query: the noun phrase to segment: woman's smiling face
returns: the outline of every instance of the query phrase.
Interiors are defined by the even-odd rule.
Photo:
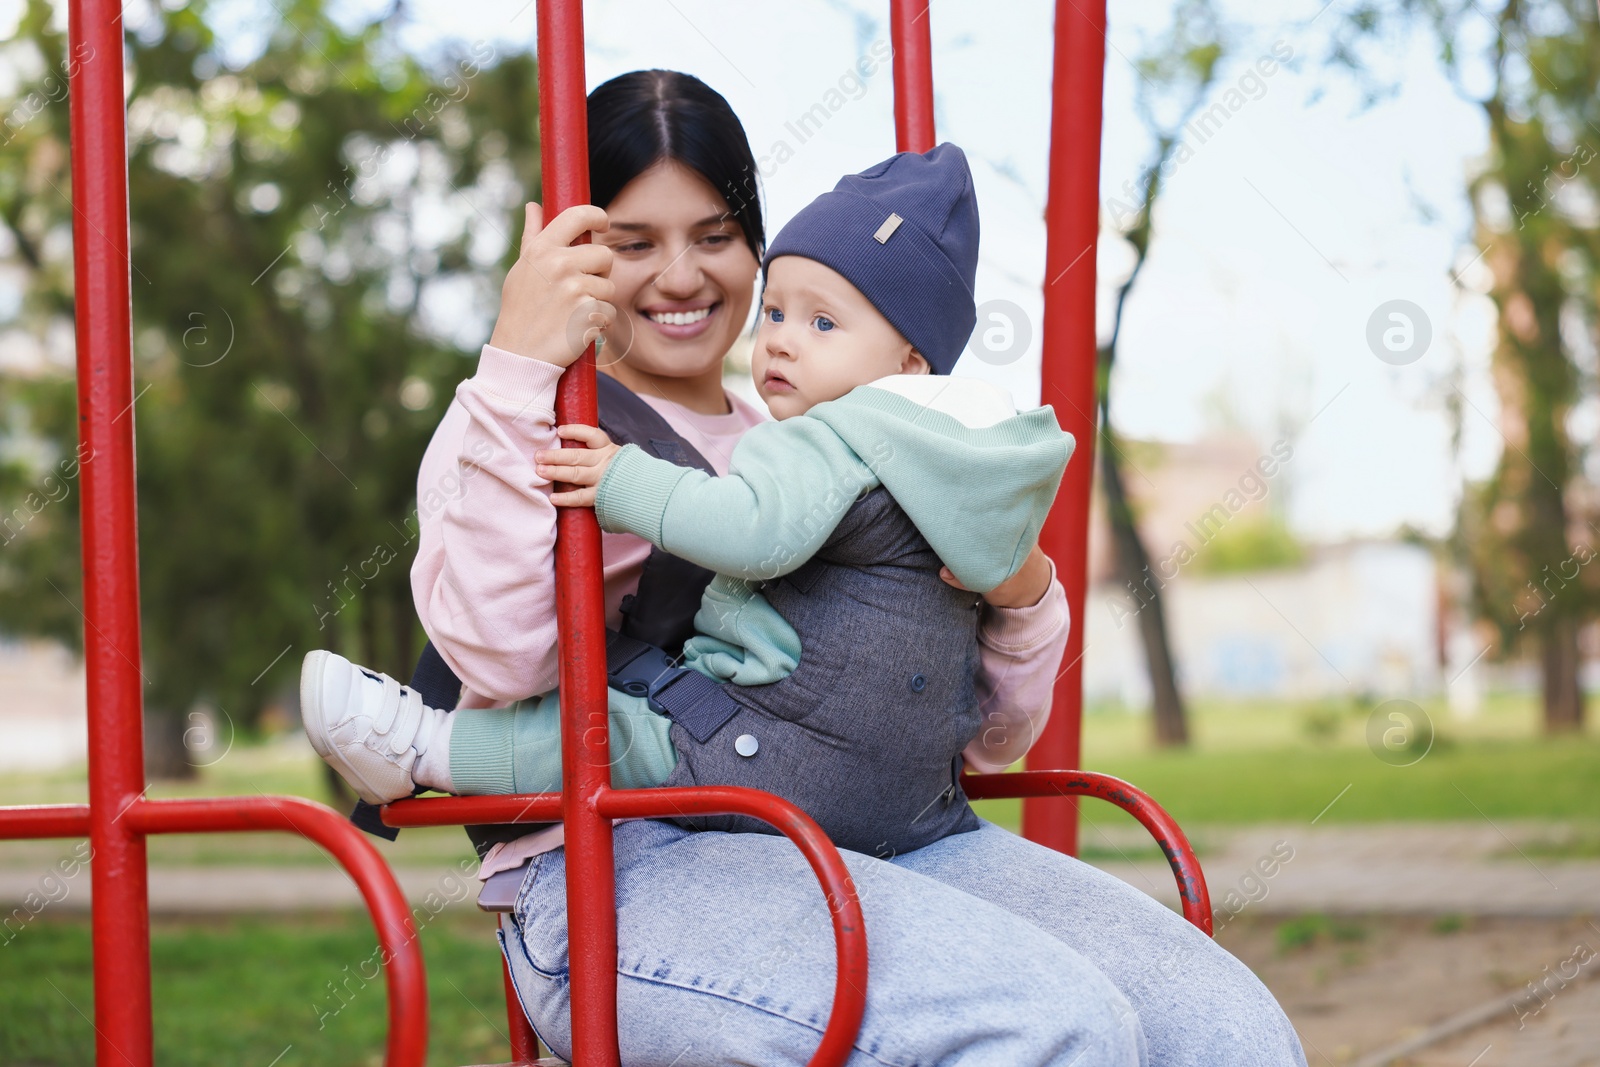
[[[617,311],[597,363],[618,370],[618,363],[649,376],[676,378],[706,374],[719,367],[749,315],[759,265],[725,199],[698,173],[674,161],[661,161],[636,177],[606,207],[610,230],[593,236],[614,250],[610,279],[616,286],[614,304]]]

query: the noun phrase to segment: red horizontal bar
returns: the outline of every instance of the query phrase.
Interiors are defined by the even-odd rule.
[[[836,943],[836,978],[833,1008],[819,1048],[806,1067],[839,1067],[849,1058],[864,1015],[868,970],[864,917],[854,883],[836,847],[816,823],[794,804],[764,791],[732,786],[698,786],[694,787],[607,790],[594,797],[598,813],[615,818],[723,814],[739,814],[757,818],[782,831],[802,851],[817,876],[829,906]]]
[[[530,822],[560,822],[562,817],[562,793],[483,796],[446,796],[402,800],[385,805],[381,810],[383,823],[393,827],[413,827],[447,825],[473,825]]]
[[[89,807],[85,805],[36,805],[26,806],[0,807],[0,840],[17,839],[76,838],[87,837],[89,833]]]
[[[984,799],[1087,795],[1110,802],[1135,817],[1154,837],[1167,859],[1176,879],[1185,918],[1209,936],[1213,933],[1213,919],[1209,894],[1201,867],[1188,840],[1179,826],[1149,795],[1121,779],[1093,772],[1069,770],[1039,770],[1003,774],[963,775],[962,786],[969,799]]]
[[[140,834],[275,831],[292,832],[317,843],[338,860],[360,889],[374,921],[386,976],[389,1021],[385,1067],[423,1067],[427,1040],[427,994],[423,959],[411,911],[391,871],[377,851],[348,820],[326,807],[297,797],[244,797],[153,800],[137,800],[122,814],[131,829]]]

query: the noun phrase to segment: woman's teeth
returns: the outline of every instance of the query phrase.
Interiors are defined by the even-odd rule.
[[[652,320],[662,324],[675,325],[688,325],[701,321],[711,313],[710,307],[687,312],[650,313],[649,316]]]

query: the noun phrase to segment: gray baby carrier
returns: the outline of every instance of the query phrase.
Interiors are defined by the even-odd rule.
[[[807,811],[840,847],[880,856],[913,850],[953,833],[976,829],[978,823],[960,787],[961,751],[977,733],[980,717],[975,687],[980,596],[953,588],[938,578],[939,558],[882,486],[862,494],[815,557],[787,576],[760,585],[761,593],[795,630],[801,640],[801,662],[789,676],[767,686],[724,686],[677,663],[712,572],[653,547],[635,593],[623,599],[623,626],[607,633],[608,684],[649,700],[652,708],[672,719],[671,737],[681,759],[665,784],[746,785],[776,793]],[[715,474],[706,459],[643,400],[608,376],[598,375],[600,425],[615,442],[636,444],[654,456]],[[432,707],[455,708],[463,685],[430,642],[424,649],[409,685]],[[691,829],[776,833],[769,825],[742,816],[712,816],[672,820]],[[481,856],[494,844],[529,833],[531,824],[466,827]],[[382,825],[375,808],[360,802],[351,818],[364,829],[391,838],[399,831]]]

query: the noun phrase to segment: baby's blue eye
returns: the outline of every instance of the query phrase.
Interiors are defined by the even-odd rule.
[[[775,324],[783,322],[783,314],[780,309],[773,307],[768,307],[767,312],[769,321]]]
[[[818,315],[815,321],[819,332],[827,332],[832,330],[835,324],[825,316]]]

